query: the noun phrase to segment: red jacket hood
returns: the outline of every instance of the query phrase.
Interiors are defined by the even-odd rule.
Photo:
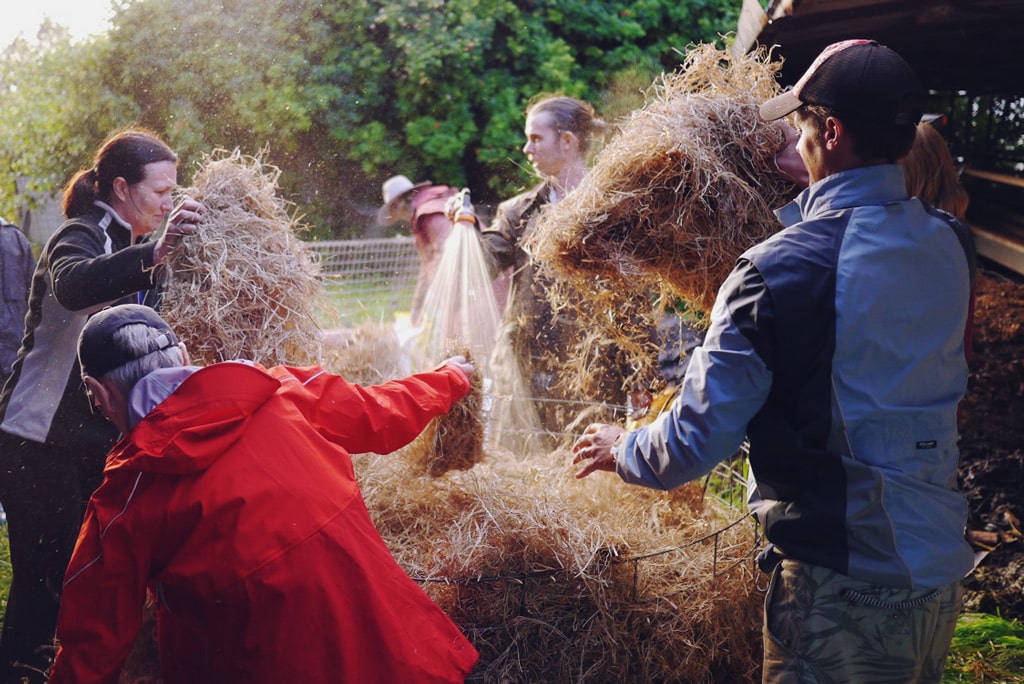
[[[116,445],[107,460],[106,471],[125,469],[136,471],[175,474],[186,474],[205,470],[241,437],[249,420],[280,388],[281,382],[260,366],[243,363],[222,363],[199,369],[185,380],[169,397],[159,404],[137,424],[131,432]]]

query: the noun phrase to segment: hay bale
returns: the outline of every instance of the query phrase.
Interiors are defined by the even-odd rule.
[[[745,517],[713,539],[708,535],[740,515],[705,499],[699,485],[692,484],[668,493],[627,486],[612,476],[575,480],[564,451],[525,461],[504,452],[493,452],[469,471],[452,471],[439,478],[411,476],[402,457],[356,456],[355,467],[372,517],[398,562],[459,625],[482,654],[472,681],[499,682],[552,681],[671,681],[675,682],[752,681],[760,665],[760,599],[753,576],[754,525]]]
[[[183,240],[168,260],[162,312],[168,323],[178,332],[196,363],[205,364],[234,359],[250,359],[268,366],[281,364],[308,365],[319,360],[319,328],[315,316],[321,297],[320,269],[314,254],[298,237],[304,227],[290,211],[291,205],[278,195],[277,181],[280,171],[262,160],[262,153],[254,157],[243,156],[237,149],[233,152],[216,151],[202,162],[192,185],[181,192],[205,204],[207,211],[197,233]]]
[[[582,325],[626,351],[639,369],[650,368],[650,346],[642,343],[663,309],[683,299],[691,310],[708,313],[718,289],[742,252],[781,228],[772,211],[796,195],[799,189],[779,172],[773,160],[785,143],[782,123],[760,121],[758,104],[780,92],[775,77],[780,64],[769,62],[764,50],[741,56],[703,44],[689,51],[680,70],[663,76],[654,85],[648,103],[625,119],[618,134],[603,147],[586,177],[566,198],[545,210],[535,232],[525,241],[543,273],[557,282],[550,295],[556,306],[579,308]],[[586,308],[571,304],[585,292]]]

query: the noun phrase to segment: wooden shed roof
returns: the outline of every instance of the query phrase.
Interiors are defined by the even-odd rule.
[[[836,41],[851,38],[870,38],[891,47],[911,63],[926,87],[936,91],[965,91],[971,94],[1024,95],[1024,0],[943,0],[939,2],[918,0],[774,0],[764,10],[757,0],[744,0],[734,49],[745,52],[757,45],[779,46],[775,53],[785,60],[780,80],[784,86],[793,84],[824,46]]]

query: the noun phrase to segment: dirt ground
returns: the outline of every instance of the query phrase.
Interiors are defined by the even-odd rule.
[[[959,482],[969,500],[970,516],[968,528],[978,551],[993,547],[966,581],[965,610],[998,614],[1007,619],[1024,619],[1024,542],[1017,533],[1024,532],[1024,400],[1024,285],[1020,278],[1012,279],[990,270],[982,270],[977,281],[974,345],[967,395],[962,403]]]

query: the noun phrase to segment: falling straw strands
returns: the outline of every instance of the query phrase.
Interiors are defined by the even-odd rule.
[[[200,364],[243,358],[269,365],[315,363],[319,357],[319,329],[314,316],[321,299],[319,268],[312,251],[298,237],[301,226],[290,212],[291,205],[279,196],[277,184],[279,170],[263,161],[262,156],[245,157],[237,149],[231,153],[218,151],[203,161],[192,186],[182,192],[205,204],[207,211],[197,233],[182,241],[170,257],[162,310],[169,324],[179,331],[193,359]]]

